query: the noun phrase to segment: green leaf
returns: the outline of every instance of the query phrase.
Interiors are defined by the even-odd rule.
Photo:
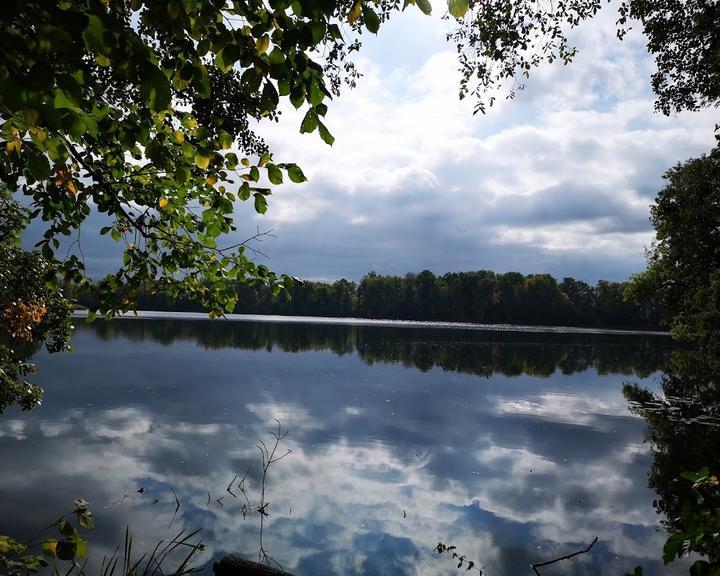
[[[326,24],[323,22],[311,21],[308,25],[311,32],[312,42],[313,45],[317,45],[324,38],[326,30]]]
[[[319,134],[323,141],[328,145],[332,146],[335,140],[335,139],[324,124],[318,120]]]
[[[84,559],[87,557],[88,549],[88,542],[82,538],[78,538],[75,542],[76,547],[74,556],[78,559]]]
[[[697,472],[693,472],[689,471],[682,472],[680,476],[684,479],[688,480],[691,482],[697,482],[697,481],[708,477],[709,473],[708,467],[704,467]]]
[[[207,169],[210,163],[211,157],[199,153],[194,156],[194,162],[197,167],[203,170]]]
[[[47,180],[49,177],[51,172],[51,168],[47,158],[43,155],[31,155],[28,160],[28,167],[34,178],[39,181]]]
[[[267,201],[264,195],[255,192],[254,197],[254,207],[256,211],[261,214],[265,214],[267,210]]]
[[[448,9],[451,15],[457,19],[462,18],[467,12],[469,8],[469,4],[468,0],[448,0]]]
[[[367,5],[363,4],[362,12],[367,30],[376,35],[380,26],[380,20],[376,12],[371,8]]]
[[[677,557],[678,557],[682,549],[685,539],[684,534],[673,534],[667,540],[663,548],[663,563],[666,565],[673,561]]]
[[[238,166],[239,162],[237,154],[233,153],[229,153],[225,155],[225,164],[228,169],[233,170]]]
[[[282,172],[275,164],[269,164],[266,166],[268,174],[268,178],[271,183],[275,185],[279,185],[282,184],[283,180]]]
[[[311,108],[306,113],[302,121],[300,131],[302,133],[310,133],[317,129],[318,125],[318,120],[316,112]]]
[[[429,0],[415,0],[415,4],[421,9],[421,11],[427,15],[430,15],[432,12],[432,6]]]
[[[147,69],[147,74],[143,79],[140,85],[140,91],[141,95],[147,102],[150,108],[153,112],[157,112],[167,109],[171,102],[170,84],[168,80],[161,70],[154,66],[150,65]]]
[[[307,180],[300,167],[294,164],[289,164],[291,165],[287,165],[287,172],[288,176],[293,183],[301,183],[307,181]]]
[[[218,140],[220,144],[223,149],[230,149],[233,144],[233,138],[228,132],[224,131],[220,131],[218,135]]]
[[[69,93],[59,88],[54,91],[53,105],[55,109],[66,109],[78,112],[83,112],[76,99]]]
[[[267,58],[269,63],[274,64],[282,64],[285,60],[285,56],[283,52],[277,48],[274,48],[269,54]]]
[[[95,520],[93,514],[88,510],[84,510],[77,514],[78,520],[81,526],[86,529],[95,529]]]

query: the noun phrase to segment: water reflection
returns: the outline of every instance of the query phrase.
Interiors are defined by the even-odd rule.
[[[643,439],[645,421],[629,413],[620,389],[629,379],[660,393],[658,371],[670,356],[668,341],[643,337],[528,335],[357,327],[242,324],[156,320],[131,320],[78,328],[72,355],[38,358],[46,387],[45,406],[29,415],[11,411],[0,420],[0,456],[5,466],[0,477],[1,531],[24,535],[67,510],[72,499],[81,495],[93,504],[99,520],[93,550],[109,551],[121,540],[126,522],[132,526],[138,547],[166,535],[174,507],[170,486],[183,503],[174,528],[202,528],[210,557],[227,552],[257,555],[257,521],[240,513],[241,502],[225,491],[229,481],[257,457],[256,438],[265,438],[276,417],[291,431],[284,444],[294,452],[271,471],[268,489],[271,513],[264,538],[271,554],[295,574],[420,575],[455,573],[453,564],[431,552],[439,540],[454,544],[494,575],[528,574],[528,564],[579,548],[600,536],[591,556],[554,569],[552,573],[619,574],[641,563],[648,573],[682,573],[681,567],[665,570],[658,565],[664,537],[656,531],[657,519],[646,477],[653,460]],[[251,492],[258,487],[257,465],[247,481]]]
[[[711,514],[715,525],[705,540],[694,549],[720,566],[720,553],[717,524],[718,491],[716,487],[694,489],[691,482],[679,478],[685,472],[695,472],[706,466],[713,475],[720,473],[720,397],[720,359],[691,351],[675,351],[660,383],[660,393],[645,389],[637,385],[626,385],[623,391],[633,410],[647,420],[647,439],[652,448],[653,458],[649,474],[649,485],[658,493],[653,505],[662,516],[664,527],[673,534],[685,529],[702,514]]]

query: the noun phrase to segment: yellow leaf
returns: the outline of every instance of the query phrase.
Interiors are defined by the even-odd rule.
[[[362,12],[362,5],[360,1],[356,1],[349,12],[347,17],[350,24],[355,23],[359,18]]]
[[[258,54],[262,54],[266,52],[268,48],[270,43],[270,37],[266,34],[257,40],[256,45],[257,50]]]
[[[15,152],[19,152],[20,149],[22,145],[22,141],[18,139],[16,140],[12,140],[7,142],[6,145],[6,149],[9,155]]]
[[[250,165],[250,160],[247,158],[242,158],[241,160],[241,164],[246,167],[249,167]]]
[[[161,208],[165,208],[169,203],[168,199],[166,198],[161,198],[159,201],[159,207]]]
[[[266,153],[262,155],[259,161],[258,166],[262,167],[266,165],[271,159],[270,155]]]
[[[218,180],[217,176],[215,176],[213,175],[206,178],[206,182],[209,186],[213,186]]]
[[[74,197],[76,196],[78,190],[74,180],[70,179],[65,182],[65,184],[67,189],[70,194]]]
[[[184,142],[185,138],[185,137],[184,133],[179,130],[176,130],[174,133],[175,137],[178,142]]]
[[[57,540],[53,539],[47,539],[42,544],[42,549],[43,553],[54,558],[56,554]]]
[[[194,160],[195,164],[201,169],[204,170],[208,168],[210,161],[210,156],[205,156],[201,154],[196,154]]]
[[[30,133],[34,135],[37,139],[40,142],[42,142],[46,139],[47,135],[42,129],[35,127],[29,129]]]

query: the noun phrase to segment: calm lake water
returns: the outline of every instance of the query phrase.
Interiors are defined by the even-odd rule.
[[[263,543],[268,554],[297,576],[458,574],[451,559],[433,551],[439,541],[452,545],[492,576],[533,574],[528,565],[578,550],[599,537],[590,553],[545,569],[544,574],[623,574],[642,563],[646,574],[686,574],[687,567],[664,568],[659,562],[665,537],[656,527],[660,518],[651,505],[656,495],[647,485],[653,455],[645,439],[646,421],[630,413],[621,388],[630,381],[656,391],[671,349],[668,338],[653,336],[521,333],[391,327],[153,319],[134,319],[77,326],[71,355],[38,355],[39,376],[46,391],[44,405],[29,414],[11,410],[0,417],[0,532],[27,536],[71,509],[74,497],[87,499],[97,518],[97,529],[89,534],[91,553],[97,559],[120,544],[129,525],[138,551],[182,529],[198,530],[208,548],[200,558],[209,561],[231,551],[257,560],[259,545],[259,514],[243,515],[244,496],[233,483],[234,497],[225,489],[253,463],[244,487],[252,504],[259,500],[259,440],[271,441],[276,418],[288,432],[277,453],[292,452],[269,469],[266,491],[269,515],[264,522]],[[181,505],[175,520],[175,493]]]

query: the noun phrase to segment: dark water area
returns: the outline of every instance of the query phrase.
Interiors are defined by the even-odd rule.
[[[264,521],[263,546],[284,568],[298,575],[427,575],[459,573],[451,560],[433,551],[439,541],[451,544],[491,575],[533,574],[528,565],[578,550],[599,537],[591,552],[546,569],[545,574],[623,574],[640,564],[647,574],[687,574],[687,565],[661,566],[663,535],[653,501],[659,497],[648,482],[655,458],[647,441],[648,424],[623,394],[623,384],[632,383],[658,395],[673,348],[669,338],[645,335],[529,333],[341,325],[192,321],[173,319],[130,319],[76,327],[72,354],[37,357],[46,400],[32,414],[11,410],[0,417],[0,532],[27,537],[71,508],[74,497],[87,499],[97,518],[97,529],[87,534],[93,559],[114,551],[129,525],[136,549],[146,549],[183,528],[197,530],[208,548],[198,559],[208,561],[230,552],[257,559],[259,548],[259,514],[243,514],[244,495],[228,485],[253,463],[244,486],[251,504],[259,500],[260,481],[258,440],[269,441],[277,419],[288,432],[278,452],[292,451],[269,469],[266,490],[269,516]],[[173,521],[176,494],[181,505]]]

